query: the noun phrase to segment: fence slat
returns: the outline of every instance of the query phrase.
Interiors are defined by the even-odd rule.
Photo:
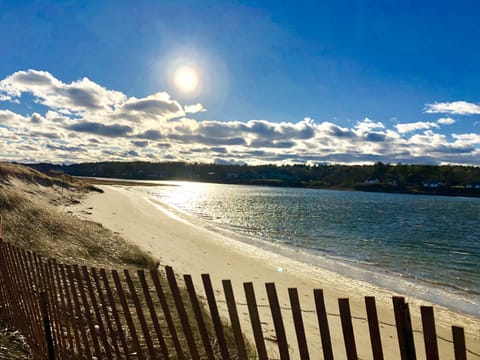
[[[22,286],[20,282],[18,270],[16,266],[15,261],[13,258],[13,247],[11,244],[7,244],[7,247],[5,255],[9,280],[11,285],[11,292],[10,296],[12,301],[12,306],[14,309],[14,319],[17,318],[18,322],[17,326],[19,326],[22,331],[28,330],[24,305],[19,292],[22,290]]]
[[[88,327],[90,331],[90,337],[93,344],[93,348],[95,352],[97,358],[102,358],[102,354],[99,343],[96,333],[95,325],[92,318],[90,310],[91,306],[88,301],[86,295],[82,277],[80,272],[79,265],[73,265],[74,275],[77,281],[78,290],[80,295],[81,305],[83,305],[83,309]]]
[[[22,290],[24,294],[25,298],[25,304],[27,309],[27,313],[30,319],[30,324],[29,333],[32,338],[30,342],[35,342],[35,339],[39,339],[43,336],[43,332],[38,325],[41,324],[41,319],[38,318],[38,312],[35,311],[38,301],[38,294],[33,294],[33,283],[30,278],[31,274],[29,273],[31,272],[27,265],[24,256],[26,251],[17,247],[14,252],[15,260],[17,263],[17,271],[20,271],[23,281]]]
[[[243,284],[246,297],[249,314],[255,341],[258,356],[260,360],[268,360],[268,357],[260,321],[256,299],[253,284],[254,283],[248,282]]]
[[[286,337],[281,311],[276,290],[274,283],[266,283],[265,285],[273,321],[280,353],[281,360],[289,360],[289,354],[288,343]]]
[[[215,359],[215,357],[212,348],[203,316],[200,304],[198,300],[191,275],[185,274],[184,279],[189,296],[195,316],[197,323],[208,359]]]
[[[168,266],[165,267],[168,282],[174,299],[175,303],[181,322],[184,333],[186,337],[192,359],[196,360],[200,358],[195,342],[185,309],[178,286],[176,280],[175,275],[172,268]]]
[[[88,339],[85,327],[84,320],[79,299],[79,296],[76,288],[79,284],[76,285],[74,272],[70,265],[65,265],[66,273],[67,271],[67,276],[70,282],[70,288],[73,301],[75,308],[76,318],[82,341],[83,348],[85,351],[87,358],[92,358],[91,348]]]
[[[2,276],[5,286],[5,290],[4,294],[6,302],[6,306],[5,310],[7,314],[6,320],[9,327],[14,327],[14,323],[13,325],[15,312],[13,308],[14,304],[12,290],[13,288],[9,272],[7,254],[6,255],[7,249],[7,244],[1,241],[0,256],[1,259],[0,268],[2,272]]]
[[[343,334],[346,352],[347,354],[347,359],[352,360],[356,360],[358,359],[353,328],[350,307],[348,298],[339,298],[338,301],[341,320]]]
[[[365,299],[366,310],[372,349],[373,359],[376,360],[384,360],[381,338],[379,325],[377,311],[376,307],[375,298],[371,296],[367,296]]]
[[[75,347],[77,351],[79,357],[83,357],[83,353],[84,354],[80,339],[80,332],[78,328],[78,323],[75,317],[75,312],[73,302],[71,298],[72,295],[69,282],[67,275],[66,270],[63,264],[59,264],[59,269],[62,280],[63,287],[65,290],[66,299],[68,312],[69,312],[71,321],[71,326],[72,326],[75,343]],[[74,349],[71,350],[74,351]]]
[[[164,292],[160,282],[157,270],[151,269],[150,274],[158,297],[161,304],[162,310],[165,317],[172,341],[173,341],[177,356],[179,359],[184,360],[185,358],[176,330]]]
[[[120,301],[123,311],[124,316],[126,320],[130,335],[135,349],[135,353],[139,359],[144,359],[142,350],[140,346],[139,339],[137,333],[130,311],[123,288],[120,278],[116,270],[111,270],[112,277],[116,288],[118,297]]]
[[[2,246],[2,267],[4,274],[4,278],[7,284],[8,309],[9,311],[9,324],[11,328],[17,327],[22,324],[17,323],[17,318],[15,315],[17,311],[16,306],[18,305],[16,297],[17,293],[13,290],[16,288],[15,282],[12,275],[12,270],[9,256],[8,252],[9,252],[8,244],[7,242],[3,248]],[[23,330],[23,325],[21,329]]]
[[[423,333],[425,347],[427,360],[438,360],[439,358],[437,340],[435,325],[433,308],[428,306],[421,306],[421,313]]]
[[[325,360],[333,360],[333,353],[331,340],[327,314],[324,300],[323,289],[314,289],[314,296],[319,327],[322,344],[323,355]]]
[[[26,296],[30,297],[30,302],[33,306],[32,309],[35,314],[34,316],[36,331],[31,332],[34,337],[30,342],[33,347],[38,353],[46,355],[48,350],[45,345],[45,334],[43,324],[43,319],[40,304],[40,293],[41,289],[39,282],[40,272],[36,268],[35,259],[30,252],[31,257],[29,263],[33,281],[29,286],[29,288],[34,290]],[[11,285],[13,285],[12,291],[16,295],[12,298],[17,300],[13,307],[18,309],[15,311],[20,311],[20,319],[21,323],[20,326],[26,322],[25,313],[21,312],[17,307],[20,303],[21,292],[26,289],[21,289],[17,278],[18,269],[14,262],[15,261],[12,257],[12,253],[14,250],[14,246],[8,244],[7,253],[7,261],[9,261],[9,268],[15,272],[10,274]],[[21,327],[19,328],[28,333],[28,328],[26,329]]]
[[[87,291],[89,295],[91,306],[95,315],[97,325],[104,350],[103,355],[107,357],[108,359],[112,359],[112,351],[110,348],[107,338],[103,320],[100,314],[99,307],[93,288],[87,266],[82,266],[81,268],[83,277],[85,282],[87,286]]]
[[[452,332],[454,347],[455,360],[466,360],[466,348],[465,341],[464,330],[462,327],[452,326]]]
[[[408,305],[403,297],[393,296],[393,302],[397,332],[401,356],[402,360],[409,360],[416,359],[416,355],[414,343],[413,332],[411,325],[410,315]]]
[[[32,290],[31,295],[31,299],[33,306],[32,310],[34,311],[36,321],[35,322],[37,330],[37,337],[32,341],[36,342],[37,349],[44,349],[44,344],[40,342],[44,335],[44,331],[42,325],[41,309],[40,307],[39,298],[40,286],[38,278],[39,274],[35,269],[34,256],[32,252],[27,251],[25,256],[28,275],[30,281],[32,281],[30,285]]]
[[[107,304],[108,299],[104,296],[102,287],[101,286],[99,277],[97,272],[95,268],[91,268],[90,270],[95,288],[97,296],[98,295],[100,304],[107,328],[103,330],[108,334],[107,336],[107,342],[110,338],[116,358],[121,358],[121,353],[118,344],[117,338],[119,337],[114,330],[108,309]]]
[[[230,280],[222,280],[223,287],[226,301],[232,328],[233,331],[238,353],[239,360],[247,360],[247,353],[244,339],[241,328],[234,295],[232,285]]]
[[[57,262],[55,259],[49,259],[48,264],[51,268],[55,283],[58,290],[58,294],[60,301],[60,310],[62,314],[62,322],[64,329],[67,338],[68,346],[63,353],[67,356],[68,353],[74,354],[75,349],[74,348],[73,337],[71,329],[71,323],[70,314],[67,309],[64,291],[65,290],[61,278]]]
[[[126,358],[129,359],[131,358],[129,349],[128,345],[126,341],[126,336],[120,319],[119,314],[110,284],[106,270],[103,268],[99,268],[100,274],[104,286],[115,323],[116,324],[117,332],[119,338]],[[96,277],[96,273],[97,272],[93,271],[94,278]]]
[[[48,297],[46,292],[42,291],[40,294],[40,304],[42,312],[43,321],[45,332],[45,341],[47,346],[48,354],[48,360],[55,360],[54,342],[53,340],[52,333],[51,328],[52,330],[51,324],[48,313],[49,313],[48,308]]]
[[[42,261],[41,265],[42,269],[42,275],[46,277],[47,289],[48,289],[47,296],[49,295],[49,304],[48,308],[50,311],[50,318],[52,321],[52,325],[54,341],[56,347],[55,349],[56,353],[63,357],[64,353],[65,345],[65,340],[63,334],[61,326],[62,322],[61,318],[63,315],[59,308],[58,292],[55,285],[54,281],[54,277],[50,270],[47,259],[47,261]]]
[[[4,244],[1,232],[1,215],[0,218],[0,298],[1,304],[0,311],[0,315],[3,320],[8,323],[9,319],[8,303],[7,290],[8,285],[5,277],[6,273],[5,268],[5,259],[3,255]]]
[[[144,270],[137,270],[137,274],[139,278],[143,291],[143,293],[149,309],[151,319],[156,333],[157,339],[160,345],[162,356],[166,359],[170,358],[169,353],[167,346],[165,342],[164,336],[159,323],[158,318],[152,299],[145,276]]]
[[[288,290],[294,323],[300,355],[301,360],[309,360],[310,358],[303,321],[298,293],[298,290],[295,288],[289,288]]]
[[[144,338],[147,345],[148,353],[149,351],[150,358],[155,358],[155,352],[150,334],[150,331],[147,325],[143,311],[132,280],[129,273],[127,269],[125,269],[124,272],[125,277],[129,290],[131,296],[133,300],[136,311],[143,333]]]
[[[214,293],[209,274],[202,274],[201,276],[205,291],[210,312],[214,326],[215,331],[221,354],[223,360],[229,360],[230,358],[225,338],[223,327],[218,310]]]
[[[38,253],[33,253],[33,258],[35,267],[34,271],[36,271],[38,275],[38,281],[40,294],[44,290],[49,297],[52,292],[48,285],[47,278],[43,268],[43,258]],[[53,343],[55,348],[59,347],[58,346],[56,337],[54,336],[55,330],[54,326],[51,324]],[[49,303],[52,299],[48,299]],[[42,309],[40,303],[40,311]],[[53,320],[52,316],[50,320]],[[52,321],[53,323],[56,321]],[[43,319],[43,313],[42,316]],[[47,350],[48,353],[48,347]]]

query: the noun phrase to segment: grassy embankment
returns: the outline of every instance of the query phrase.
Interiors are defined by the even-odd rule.
[[[79,179],[59,173],[51,173],[47,175],[19,165],[0,163],[0,214],[3,219],[4,240],[29,250],[34,251],[45,257],[55,257],[59,262],[109,268],[155,268],[158,264],[155,259],[135,245],[131,244],[98,223],[79,219],[63,211],[65,206],[81,201],[81,197],[92,191],[102,191]],[[14,332],[6,330],[0,322],[0,327],[5,330],[0,332],[0,358],[17,359],[28,358],[28,350],[21,338]],[[227,337],[233,349],[233,335],[227,329]],[[212,335],[214,326],[208,321]]]

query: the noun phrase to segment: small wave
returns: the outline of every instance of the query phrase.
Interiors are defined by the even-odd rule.
[[[462,255],[466,255],[468,256],[473,255],[473,254],[466,252],[457,251],[451,250],[450,252],[454,254]]]

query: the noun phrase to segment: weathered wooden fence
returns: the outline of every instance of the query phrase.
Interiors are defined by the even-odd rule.
[[[243,284],[254,341],[254,349],[249,349],[241,330],[237,306],[231,282],[227,279],[222,282],[229,320],[226,328],[225,319],[221,319],[210,277],[204,273],[202,280],[207,306],[201,303],[190,275],[184,275],[184,286],[179,286],[172,268],[166,267],[165,272],[137,270],[110,271],[83,266],[59,264],[55,259],[45,259],[34,253],[2,241],[0,232],[0,317],[10,326],[21,331],[25,336],[35,357],[41,359],[168,359],[244,359],[255,357],[263,360],[268,358],[253,283]],[[322,289],[313,291],[323,355],[309,352],[297,288],[289,288],[288,292],[300,359],[318,358],[333,359],[334,355]],[[416,354],[409,308],[402,297],[393,297],[393,304],[401,359],[416,359]],[[275,285],[267,282],[266,289],[281,360],[290,358],[284,323]],[[374,297],[366,297],[365,302],[373,359],[384,359],[378,318]],[[341,298],[338,302],[347,359],[358,359],[348,298]],[[427,359],[439,359],[433,311],[432,307],[421,307],[424,343]],[[452,326],[455,359],[467,359],[463,328]]]

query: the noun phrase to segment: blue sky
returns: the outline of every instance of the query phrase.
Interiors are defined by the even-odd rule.
[[[189,161],[247,163],[362,163],[375,162],[480,164],[480,28],[477,21],[480,5],[475,1],[298,1],[294,2],[262,1],[139,1],[134,2],[114,1],[0,1],[0,156],[2,160],[69,162],[108,160]],[[176,81],[175,74],[186,67],[194,70],[193,90]]]

